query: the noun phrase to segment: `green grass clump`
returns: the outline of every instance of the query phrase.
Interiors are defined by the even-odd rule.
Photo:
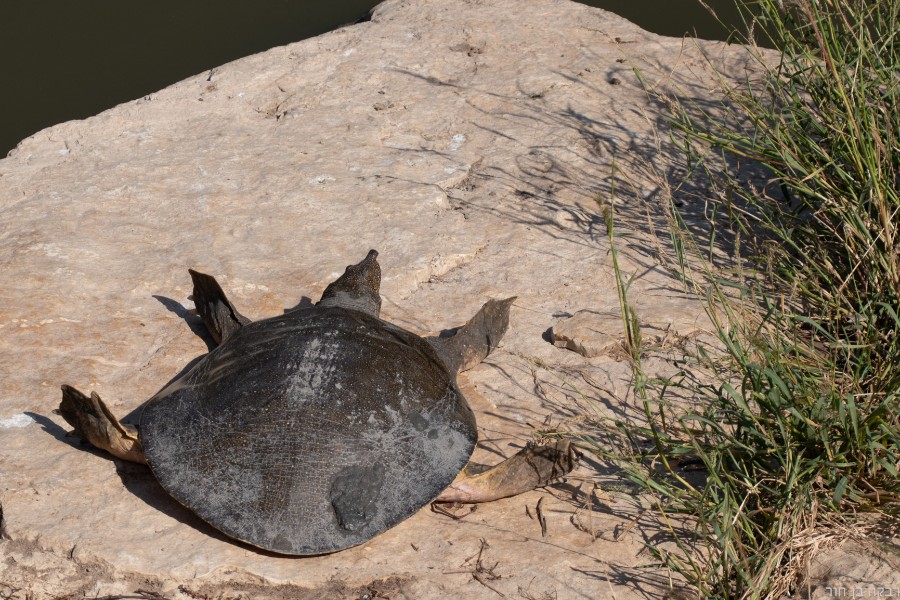
[[[639,332],[631,332],[628,344],[635,366],[636,395],[644,401],[646,424],[617,423],[636,451],[622,461],[631,479],[658,498],[661,514],[689,514],[696,525],[692,539],[671,528],[682,552],[655,551],[659,560],[680,574],[702,598],[774,598],[790,590],[822,525],[854,528],[861,513],[876,512],[897,519],[900,490],[900,134],[900,0],[762,0],[744,5],[752,19],[753,35],[779,49],[780,61],[761,51],[759,58],[766,74],[763,83],[732,89],[720,108],[732,118],[697,118],[698,108],[669,99],[674,129],[693,166],[718,188],[720,201],[703,241],[690,232],[688,219],[672,205],[672,237],[683,282],[707,300],[719,343],[685,353],[681,375],[661,383],[646,380],[640,367]],[[722,246],[716,236],[727,230],[737,268],[725,273],[713,265],[710,250]],[[762,165],[771,186],[751,185],[726,167],[737,162]],[[668,399],[674,391],[692,398],[693,408],[681,408]],[[699,466],[702,477],[686,476],[685,464]],[[623,315],[631,314],[620,276]],[[728,129],[726,122],[750,123],[748,129]]]

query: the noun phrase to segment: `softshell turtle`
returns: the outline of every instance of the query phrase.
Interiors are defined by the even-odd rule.
[[[148,464],[166,492],[201,518],[229,536],[269,551],[297,555],[328,553],[360,544],[402,521],[431,501],[480,502],[509,496],[546,484],[570,471],[577,456],[566,442],[528,448],[478,475],[464,469],[477,441],[476,419],[456,385],[456,374],[478,363],[496,348],[507,328],[512,298],[488,301],[470,321],[447,336],[423,338],[380,319],[380,268],[375,250],[328,286],[317,304],[288,310],[282,315],[254,322],[239,314],[213,277],[191,270],[195,308],[218,346],[144,404],[137,428],[119,423],[95,392],[89,397],[65,384],[58,413],[74,428],[76,435],[122,459]]]

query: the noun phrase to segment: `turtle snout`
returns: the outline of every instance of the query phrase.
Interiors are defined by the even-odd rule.
[[[380,290],[381,276],[381,269],[377,260],[378,252],[371,248],[366,258],[357,265],[358,268],[361,268],[370,289],[377,294]]]

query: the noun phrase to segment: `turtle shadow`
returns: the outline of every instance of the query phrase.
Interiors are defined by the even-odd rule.
[[[304,295],[295,306],[283,310],[285,314],[290,312],[298,310],[311,308],[315,306],[315,303],[313,303],[312,299]]]
[[[80,451],[84,451],[99,457],[109,458],[108,454],[85,442],[47,416],[25,410],[24,414],[40,425],[42,430],[60,442]]]
[[[98,449],[89,443],[83,440],[45,415],[28,411],[23,412],[40,426],[42,430],[60,442],[74,449],[91,454],[98,457],[110,460],[113,458],[107,453]]]
[[[153,295],[152,297],[161,303],[168,310],[183,319],[193,333],[203,340],[207,347],[207,351],[213,350],[217,345],[215,341],[204,324],[194,309],[188,309],[177,301],[167,297],[159,295]]]
[[[76,446],[78,438],[70,437],[69,432],[47,416],[25,410],[24,414],[40,425],[42,430],[58,440],[72,446]]]

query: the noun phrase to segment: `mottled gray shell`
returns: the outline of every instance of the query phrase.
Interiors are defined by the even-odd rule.
[[[477,436],[474,416],[456,387],[454,379],[428,342],[409,332],[371,316],[347,309],[312,307],[243,326],[183,376],[149,400],[141,416],[140,432],[145,455],[158,480],[173,497],[225,534],[264,549],[296,555],[328,553],[362,543],[403,520],[436,497],[467,463]]]

